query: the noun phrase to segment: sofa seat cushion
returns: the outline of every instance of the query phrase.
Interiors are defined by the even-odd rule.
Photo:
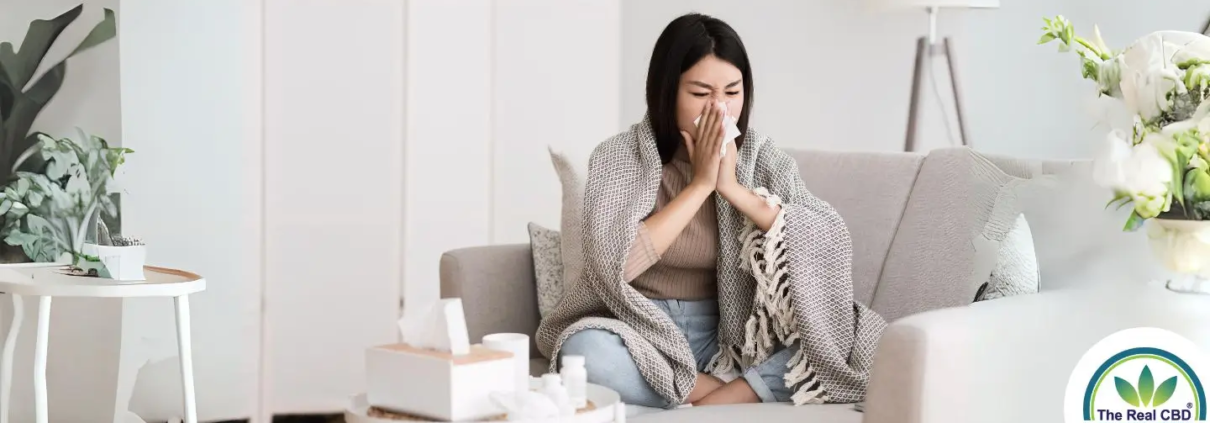
[[[629,422],[638,423],[658,422],[663,423],[691,422],[696,423],[772,422],[848,423],[861,423],[863,414],[853,409],[853,404],[835,404],[794,406],[788,403],[772,403],[768,404],[742,404],[694,407],[646,413],[628,419]]]

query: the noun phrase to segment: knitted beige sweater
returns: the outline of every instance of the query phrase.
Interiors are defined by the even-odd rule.
[[[644,224],[640,221],[637,235],[624,265],[624,280],[631,283],[633,287],[648,298],[661,299],[700,300],[717,298],[718,227],[715,201],[711,198],[705,201],[694,216],[678,236],[662,255],[657,253]],[[684,189],[692,179],[692,166],[682,148],[673,160],[663,166],[661,184],[658,192],[655,211],[662,209]]]

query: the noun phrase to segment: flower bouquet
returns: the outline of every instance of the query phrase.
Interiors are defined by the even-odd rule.
[[[1098,95],[1116,99],[1133,118],[1131,128],[1112,128],[1093,166],[1093,176],[1097,183],[1113,190],[1114,194],[1107,206],[1133,207],[1123,229],[1134,232],[1148,222],[1148,234],[1153,249],[1168,269],[1189,277],[1169,282],[1169,288],[1210,293],[1210,37],[1193,32],[1161,31],[1143,36],[1122,50],[1110,49],[1102,39],[1099,30],[1095,26],[1091,40],[1077,36],[1070,22],[1062,16],[1046,19],[1039,45],[1057,41],[1062,52],[1075,50],[1080,60],[1082,77],[1096,83]]]

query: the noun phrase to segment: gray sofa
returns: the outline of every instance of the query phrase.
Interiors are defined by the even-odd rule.
[[[854,242],[854,296],[891,322],[924,311],[969,305],[986,276],[986,261],[996,257],[979,235],[991,205],[1007,200],[993,180],[1006,174],[1022,179],[1044,174],[1059,174],[1073,169],[1077,162],[1024,160],[983,156],[964,148],[952,148],[923,153],[856,153],[817,151],[789,151],[796,159],[804,181],[813,194],[831,203],[845,220]],[[534,333],[539,322],[531,253],[527,244],[470,247],[447,252],[440,261],[441,297],[460,297],[464,305],[470,338],[474,341],[491,332]],[[647,414],[630,419],[634,421],[684,421],[702,422],[746,420],[769,421],[857,422],[864,417],[849,404],[821,405],[794,407],[787,404],[750,404],[680,409]],[[910,366],[910,348],[880,343],[876,368],[871,377],[870,390],[895,391],[894,400],[910,407],[913,390]],[[535,345],[531,371],[536,375],[547,370],[547,360],[537,354]],[[911,342],[910,336],[897,333],[894,324],[887,332],[900,342]],[[905,362],[882,375],[877,371],[901,360]]]

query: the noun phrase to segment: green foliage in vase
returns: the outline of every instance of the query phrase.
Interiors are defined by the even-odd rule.
[[[115,37],[117,32],[115,13],[109,9],[104,9],[104,19],[93,27],[86,37],[62,60],[50,66],[46,71],[35,79],[35,72],[43,62],[46,54],[64,30],[80,16],[83,9],[82,4],[50,20],[37,19],[32,22],[18,50],[9,42],[0,42],[0,181],[7,183],[18,170],[31,170],[20,168],[21,163],[38,141],[38,133],[31,133],[32,125],[43,108],[54,98],[67,76],[67,59]],[[38,166],[34,161],[25,161],[29,167]]]
[[[118,212],[111,194],[118,192],[118,187],[113,178],[117,169],[125,160],[125,154],[134,153],[130,149],[110,147],[104,139],[80,132],[79,140],[55,139],[39,133],[37,147],[44,164],[43,172],[17,172],[17,179],[6,186],[0,196],[0,213],[5,218],[0,234],[8,245],[19,246],[29,258],[37,262],[50,262],[63,260],[66,253],[77,259],[89,224],[95,224],[94,218],[99,213],[114,217]]]

